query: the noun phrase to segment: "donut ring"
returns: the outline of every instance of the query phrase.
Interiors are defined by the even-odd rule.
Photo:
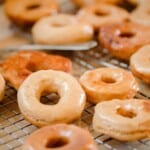
[[[131,21],[136,22],[140,24],[141,24],[145,25],[150,26],[150,5],[148,4],[146,5],[139,5],[139,7],[138,7],[132,12],[130,17]]]
[[[127,23],[123,23],[112,25],[102,27],[99,33],[99,41],[103,47],[107,48],[112,55],[118,58],[126,60],[129,60],[130,56],[134,53],[141,47],[147,44],[150,44],[150,27],[142,25],[135,23],[129,22],[125,22]]]
[[[50,124],[59,123],[68,123],[73,121],[79,118],[80,117],[85,105],[86,99],[85,94],[83,90],[77,80],[70,75],[66,73],[60,71],[48,70],[42,70],[44,71],[39,71],[32,74],[23,82],[18,91],[18,102],[20,110],[26,119],[33,124],[37,126],[45,126]],[[59,101],[57,104],[53,105],[44,105],[40,102],[40,98],[43,92],[46,92],[57,92],[60,97]]]
[[[3,100],[5,88],[5,81],[2,75],[0,73],[0,102]]]
[[[85,72],[80,78],[80,82],[84,89],[87,95],[89,101],[93,103],[97,103],[106,100],[111,100],[115,98],[123,99],[130,98],[134,97],[138,89],[138,87],[137,83],[132,74],[128,71],[122,69],[116,68],[100,68]]]
[[[65,72],[71,73],[72,71],[72,65],[71,61],[67,58],[60,56],[47,54],[43,52],[33,51],[22,51],[9,57],[2,63],[1,70],[4,77],[15,89],[18,89],[21,84],[27,76],[28,76],[33,72],[40,70],[54,69],[55,70],[61,70]]]
[[[93,37],[94,32],[92,26],[82,21],[77,19],[75,16],[67,14],[59,14],[59,15],[47,17],[43,18],[37,22],[34,26],[32,30],[33,40],[34,38],[35,43],[46,44],[56,44],[60,45],[69,44],[80,43],[88,41],[92,39]]]
[[[25,143],[23,146],[23,150],[47,150],[47,149],[51,150],[55,149],[60,150],[97,150],[97,149],[89,132],[81,128],[77,127],[73,125],[59,124],[55,125],[53,125],[41,128],[30,135],[25,142]]]
[[[26,26],[27,25],[31,25],[35,23],[36,21],[45,16],[56,13],[58,10],[58,5],[56,1],[54,0],[7,0],[5,3],[5,10],[6,14],[11,20],[12,21],[17,24]]]
[[[127,20],[129,17],[129,15],[127,11],[123,9],[113,5],[102,3],[98,3],[88,6],[85,7],[81,9],[78,13],[79,18],[83,19],[90,23],[95,29],[98,29],[104,25],[109,24],[120,22]]]
[[[116,139],[123,141],[131,141],[140,139],[145,138],[149,138],[150,136],[150,114],[149,116],[150,110],[150,101],[148,100],[141,100],[133,99],[121,101],[122,100],[115,100],[117,99],[113,100],[112,101],[99,103],[95,108],[95,112],[93,120],[93,127],[95,131],[106,134]]]
[[[134,54],[132,56],[130,60],[130,66],[131,70],[135,76],[139,78],[146,83],[150,84],[150,45],[147,45],[143,47]]]

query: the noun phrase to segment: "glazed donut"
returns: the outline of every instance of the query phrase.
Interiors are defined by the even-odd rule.
[[[31,25],[35,23],[36,21],[45,16],[49,16],[51,14],[55,14],[58,10],[58,5],[56,1],[54,0],[7,0],[5,3],[5,10],[6,14],[11,20],[12,21],[17,24],[25,26],[27,25]]]
[[[44,127],[36,131],[29,136],[25,142],[23,146],[23,150],[47,150],[47,149],[51,150],[55,149],[60,150],[97,150],[97,149],[89,132],[85,130],[74,125],[58,124],[54,125],[52,125],[50,126]]]
[[[129,17],[129,15],[127,11],[119,7],[113,5],[101,3],[97,3],[89,6],[87,6],[81,9],[78,13],[78,17],[85,20],[91,24],[96,29],[98,29],[104,25],[109,24],[120,22],[127,20]]]
[[[73,3],[78,6],[81,7],[88,5],[90,5],[94,3],[104,2],[105,3],[115,4],[120,3],[120,0],[72,0]]]
[[[33,39],[35,43],[46,44],[54,44],[59,45],[79,43],[85,42],[91,40],[93,37],[94,32],[92,26],[82,21],[77,19],[75,16],[67,14],[59,14],[59,15],[47,17],[43,18],[36,23],[33,27],[32,31]]]
[[[26,119],[33,124],[37,126],[45,126],[50,124],[61,123],[69,123],[79,118],[80,117],[85,105],[86,99],[85,94],[83,90],[80,85],[75,78],[74,78],[69,74],[60,71],[48,70],[42,70],[44,71],[39,71],[32,74],[23,82],[18,91],[18,102],[20,110]],[[43,105],[40,101],[40,97],[42,96],[43,92],[57,92],[60,98],[58,103],[54,105]]]
[[[123,99],[130,98],[134,97],[138,89],[138,86],[136,81],[132,74],[128,71],[118,68],[100,68],[92,70],[91,70],[84,73],[80,78],[80,82],[84,89],[87,95],[89,101],[93,103],[96,103],[107,100],[111,100],[115,98]]]
[[[134,53],[141,47],[147,44],[150,44],[150,27],[142,25],[135,23],[129,22],[125,22],[127,23],[122,23],[118,24],[110,25],[102,27],[99,33],[99,41],[104,48],[107,48],[110,53],[114,56],[121,59],[128,60],[129,60],[130,56]]]
[[[71,61],[67,58],[60,56],[47,54],[43,52],[33,51],[22,51],[9,57],[3,62],[1,67],[1,71],[5,79],[17,90],[26,77],[30,75],[33,72],[40,70],[54,69],[55,70],[61,70],[65,72],[71,73],[72,71],[72,65]]]
[[[150,5],[148,4],[146,5],[142,4],[144,5],[140,5],[132,12],[130,17],[131,21],[136,22],[140,24],[146,25],[150,26]]]
[[[99,103],[95,108],[95,112],[93,120],[93,127],[95,131],[106,134],[116,139],[123,141],[131,141],[140,139],[145,138],[149,138],[150,136],[150,114],[149,116],[150,110],[150,101],[148,100],[143,100],[131,99],[122,101],[120,100],[114,99],[116,100],[111,100],[113,101]]]
[[[3,100],[5,88],[5,81],[2,75],[0,73],[0,102]]]
[[[146,83],[150,84],[150,45],[147,45],[143,47],[134,54],[132,56],[130,60],[130,67],[132,72],[135,76],[139,78]]]

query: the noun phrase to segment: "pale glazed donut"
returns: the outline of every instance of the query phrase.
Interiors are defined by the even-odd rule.
[[[72,64],[71,60],[67,58],[62,56],[49,54],[42,52],[38,51],[26,50],[25,51],[21,51],[13,55],[8,57],[1,65],[1,71],[6,81],[7,81],[17,90],[22,83],[26,78],[28,76],[33,72],[40,70],[46,70],[50,69],[63,71],[68,73],[72,73]]]
[[[134,22],[135,22],[145,25],[150,26],[150,4],[145,5],[143,4],[142,6],[142,4],[138,6],[131,14],[130,19]]]
[[[85,42],[91,40],[93,37],[94,32],[92,26],[87,23],[83,22],[73,15],[65,14],[59,14],[59,15],[47,17],[43,18],[36,23],[33,27],[32,31],[33,39],[36,43],[45,44],[57,44],[59,45],[79,43]]]
[[[147,44],[150,44],[150,28],[149,26],[145,26],[141,24],[139,24],[132,22],[122,22],[124,23],[115,24],[104,26],[100,29],[99,36],[99,41],[103,47],[108,49],[108,50],[112,55],[116,57],[127,61],[130,59],[131,55],[135,53],[137,50]]]
[[[18,91],[18,102],[20,110],[27,120],[33,124],[37,126],[43,126],[56,123],[68,123],[73,121],[79,118],[84,108],[86,99],[85,94],[83,90],[77,80],[70,75],[66,73],[60,71],[48,70],[42,70],[44,71],[39,71],[32,74],[23,82]],[[44,105],[40,102],[40,98],[43,92],[54,92],[58,93],[60,98],[58,103],[54,105]]]
[[[53,14],[57,12],[58,10],[58,5],[56,1],[57,0],[7,0],[5,3],[5,11],[7,16],[15,23],[21,25],[31,25],[41,18],[45,16],[50,16],[48,15]]]
[[[100,68],[92,70],[91,70],[84,73],[80,78],[80,82],[83,87],[84,88],[87,95],[88,100],[93,103],[96,103],[107,100],[111,100],[115,98],[123,99],[130,98],[134,97],[138,89],[138,86],[136,81],[132,74],[128,71],[122,69],[116,68]]]
[[[2,75],[0,73],[0,103],[3,99],[5,88],[5,81]]]
[[[91,24],[95,29],[99,29],[101,26],[109,24],[121,22],[127,20],[129,17],[129,13],[125,10],[119,7],[113,5],[102,3],[98,3],[88,6],[85,7],[81,9],[78,13],[78,17],[85,20]]]
[[[149,84],[150,84],[150,45],[147,45],[145,46],[140,49],[134,54],[131,56],[130,61],[130,67],[132,72],[135,76],[139,78],[143,81]]]
[[[85,130],[74,125],[58,124],[55,125],[47,126],[40,129],[36,131],[29,136],[25,142],[23,146],[23,150],[48,150],[46,149],[53,150],[55,149],[60,150],[97,150],[97,149],[91,136],[89,132]]]
[[[93,127],[95,131],[106,134],[112,137],[122,141],[131,141],[140,139],[145,138],[150,138],[150,101],[148,100],[139,100],[135,99],[123,100],[125,101],[114,99],[116,100],[111,100],[113,101],[99,103],[95,108],[95,112],[93,120]]]

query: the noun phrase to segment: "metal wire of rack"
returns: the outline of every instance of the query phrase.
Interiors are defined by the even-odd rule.
[[[0,150],[10,150],[14,149],[16,150],[20,150],[23,143],[27,136],[37,129],[38,128],[34,126],[29,123],[29,122],[25,120],[19,110],[17,103],[17,92],[9,85],[7,85],[6,89],[6,93],[4,98],[3,103],[0,104]],[[150,141],[149,139],[145,139],[137,141],[131,142],[122,142],[109,137],[109,136],[102,134],[96,133],[92,128],[92,120],[94,109],[94,105],[89,103],[87,103],[86,107],[82,115],[81,119],[74,123],[77,125],[84,128],[88,128],[96,142],[99,150],[149,150],[150,148]],[[125,69],[129,69],[129,67],[127,63],[118,60],[109,55],[106,50],[102,50],[101,48],[96,48],[96,49],[84,52],[75,52],[71,55],[71,59],[73,60],[74,71],[74,75],[78,78],[83,72],[89,69],[93,69],[99,67],[120,67]],[[145,99],[150,98],[149,96],[145,95],[145,93],[140,92],[135,96],[138,98],[143,98]]]

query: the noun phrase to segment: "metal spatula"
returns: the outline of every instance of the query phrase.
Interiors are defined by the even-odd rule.
[[[97,42],[93,40],[94,41],[90,41],[85,43],[78,44],[66,45],[48,45],[32,44],[23,45],[19,46],[9,47],[1,49],[2,50],[8,51],[12,51],[17,50],[15,51],[24,50],[48,50],[48,51],[50,50],[51,51],[53,50],[58,51],[56,50],[61,51],[82,51],[89,50],[97,46],[98,44]]]

